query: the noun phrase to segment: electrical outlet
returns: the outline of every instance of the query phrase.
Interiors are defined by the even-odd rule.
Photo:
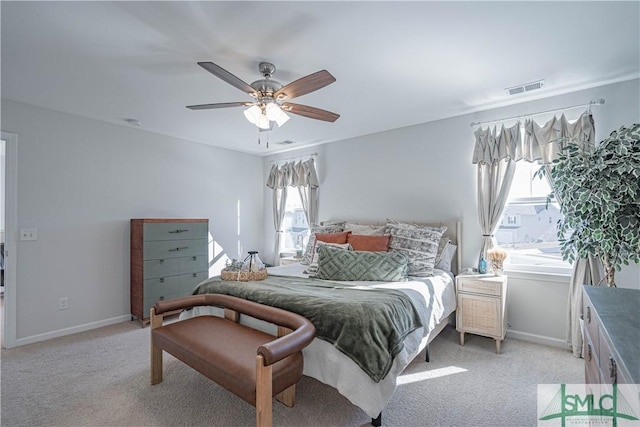
[[[22,228],[24,229],[20,229],[19,237],[20,241],[33,241],[37,240],[37,229],[33,228]]]
[[[69,308],[69,298],[67,297],[62,297],[64,298],[59,298],[59,300],[58,304],[59,310],[65,310]]]

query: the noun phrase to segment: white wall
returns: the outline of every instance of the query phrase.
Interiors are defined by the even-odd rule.
[[[477,219],[476,196],[476,167],[471,164],[474,141],[472,122],[498,119],[582,104],[605,97],[606,105],[593,107],[598,142],[603,139],[614,129],[640,121],[640,80],[634,80],[496,109],[480,112],[290,152],[265,158],[265,176],[274,159],[292,157],[316,152],[319,177],[321,182],[319,220],[340,219],[382,220],[389,218],[398,220],[419,221],[442,218],[456,218],[463,222],[462,258],[465,266],[475,265],[480,246],[481,234]],[[560,345],[564,340],[566,298],[568,294],[568,277],[514,274],[509,280],[508,317],[513,336]],[[265,188],[265,249],[269,259],[273,254],[272,192]],[[617,275],[620,287],[640,288],[640,266],[627,267]],[[568,119],[575,119],[583,110],[575,109],[567,112]],[[544,121],[548,117],[534,117],[538,122]]]
[[[263,164],[259,157],[75,116],[2,99],[2,130],[18,134],[18,228],[37,228],[38,241],[17,243],[17,337],[18,345],[129,318],[129,219],[155,217],[178,218],[209,218],[210,232],[217,245],[212,262],[227,256],[236,258],[252,249],[262,251],[263,221]],[[57,306],[59,297],[69,297],[69,310],[60,311]],[[238,174],[238,165],[242,165],[242,173]],[[238,236],[238,205],[240,221]]]

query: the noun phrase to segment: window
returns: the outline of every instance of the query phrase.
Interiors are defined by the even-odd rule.
[[[292,256],[296,254],[296,250],[300,250],[304,251],[305,246],[308,239],[309,227],[304,211],[300,197],[299,191],[297,187],[288,187],[283,226],[283,240],[281,243],[281,256]]]
[[[547,195],[552,191],[545,178],[534,177],[535,172],[540,168],[540,164],[523,161],[516,162],[516,168],[508,200],[499,226],[495,233],[495,237],[499,245],[508,250],[509,256],[506,265],[507,269],[565,274],[571,274],[571,265],[567,262],[563,261],[557,236],[557,223],[562,214],[557,203],[551,202],[547,208]]]

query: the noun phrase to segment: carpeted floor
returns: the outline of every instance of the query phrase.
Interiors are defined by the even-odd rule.
[[[156,386],[149,386],[149,327],[142,329],[137,321],[124,323],[70,336],[3,351],[1,369],[1,422],[3,426],[172,426],[255,426],[254,408],[165,353],[164,381]],[[383,413],[382,426],[536,426],[537,384],[580,383],[584,381],[582,359],[574,358],[570,351],[512,339],[504,340],[501,354],[495,354],[492,339],[467,334],[465,346],[459,346],[456,329],[448,327],[431,345],[431,363],[425,363],[423,354],[419,355],[403,374],[396,392]],[[297,403],[293,409],[274,401],[274,426],[369,426],[369,417],[330,387],[304,376],[297,388]]]

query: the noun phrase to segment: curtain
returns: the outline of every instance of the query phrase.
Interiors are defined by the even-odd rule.
[[[288,187],[297,187],[300,194],[306,218],[309,225],[317,223],[318,207],[318,195],[319,183],[313,158],[306,161],[286,163],[282,165],[274,164],[271,169],[266,185],[273,190],[273,212],[275,233],[274,252],[274,265],[280,265],[280,251],[283,231],[282,227],[284,219]]]
[[[509,171],[505,169],[503,178],[495,165],[504,162],[523,160],[531,162],[541,161],[549,172],[553,161],[563,149],[557,139],[565,137],[583,140],[593,147],[595,138],[595,130],[593,118],[590,111],[586,111],[574,122],[569,122],[563,113],[559,118],[555,117],[541,125],[530,119],[524,122],[524,138],[515,135],[519,124],[509,129],[502,128],[496,134],[496,128],[479,129],[475,131],[476,143],[472,162],[478,165],[478,211],[483,234],[482,252],[491,247],[493,243],[491,235],[495,228],[491,228],[492,221],[499,207],[501,216],[504,205],[500,208],[500,197],[502,188],[506,186]],[[598,285],[602,276],[602,269],[598,259],[590,258],[575,260],[569,289],[566,331],[567,342],[571,345],[574,355],[579,358],[582,353],[582,334],[580,322],[582,311],[582,284]],[[553,184],[550,172],[546,176],[553,189]],[[558,200],[561,206],[562,201]]]
[[[575,122],[570,123],[563,114],[559,119],[555,117],[541,126],[529,119],[525,123],[525,136],[524,140],[525,150],[531,154],[531,158],[535,160],[541,159],[547,172],[545,176],[553,189],[553,180],[550,173],[551,163],[561,152],[563,148],[556,140],[562,137],[566,137],[585,141],[588,148],[595,148],[595,129],[592,114],[587,111],[580,116]],[[591,255],[587,259],[579,259],[574,262],[572,275],[569,287],[565,334],[567,342],[571,346],[574,356],[582,357],[582,329],[580,321],[582,313],[582,285],[598,285],[602,277],[602,270],[600,261]],[[562,206],[562,200],[556,196],[558,203]]]
[[[295,173],[294,175],[296,179],[292,182],[293,187],[297,185],[307,222],[309,226],[317,224],[318,216],[318,203],[319,183],[316,171],[314,159],[312,158],[304,162],[297,163],[294,167]]]
[[[495,239],[493,234],[501,218],[509,193],[515,170],[515,162],[520,155],[521,143],[520,122],[512,127],[505,129],[503,125],[497,133],[496,128],[478,129],[475,133],[477,139],[472,162],[477,164],[477,195],[478,217],[482,233],[482,241],[480,255],[486,258],[487,250],[495,246]]]
[[[273,265],[280,266],[280,252],[282,233],[282,224],[284,219],[288,185],[290,178],[291,169],[287,167],[281,167],[274,163],[271,169],[266,185],[273,190],[273,213],[275,233],[274,242],[274,257]]]

